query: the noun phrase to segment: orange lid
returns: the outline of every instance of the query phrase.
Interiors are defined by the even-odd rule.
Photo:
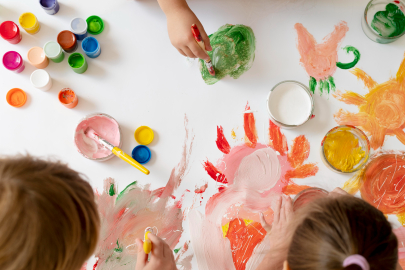
[[[16,107],[20,107],[24,105],[26,103],[27,97],[26,93],[21,89],[17,88],[12,88],[14,89],[9,90],[6,97],[7,101],[11,106]]]

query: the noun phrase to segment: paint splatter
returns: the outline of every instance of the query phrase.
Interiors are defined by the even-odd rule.
[[[150,190],[150,185],[142,186],[135,182],[127,186],[121,193],[117,194],[117,184],[113,179],[109,178],[104,181],[104,191],[100,194],[96,192],[96,199],[98,204],[101,221],[100,238],[95,255],[98,259],[93,269],[118,269],[123,270],[135,269],[137,248],[135,244],[135,238],[143,238],[145,227],[151,227],[156,228],[158,236],[164,239],[173,250],[178,243],[183,231],[182,225],[183,217],[182,211],[177,206],[177,202],[172,194],[180,184],[186,173],[189,163],[189,157],[191,153],[193,141],[193,137],[189,138],[189,132],[187,128],[187,118],[185,118],[186,136],[181,160],[177,166],[172,170],[171,175],[166,186],[155,190]],[[191,263],[191,258],[186,259]]]
[[[235,79],[237,79],[244,73],[252,67],[255,56],[256,43],[254,33],[250,27],[242,25],[234,25],[226,24],[218,29],[218,31],[209,36],[212,49],[208,53],[212,60],[216,75],[214,76],[210,75],[202,59],[200,63],[201,74],[206,84],[210,85],[214,84],[228,75]]]
[[[405,18],[404,14],[397,5],[393,4],[394,3],[389,3],[386,7],[386,11],[380,11],[375,14],[373,19],[371,23],[371,27],[381,36],[386,37],[395,37],[401,35],[405,30]]]
[[[210,176],[211,178],[220,183],[226,184],[227,183],[228,183],[225,175],[220,172],[212,163],[207,160],[203,164],[206,171]]]
[[[362,198],[380,210],[386,215],[391,214],[398,215],[399,217],[405,213],[405,152],[388,152],[380,151],[371,156],[370,161],[364,168],[351,179],[345,183],[343,189],[352,194],[360,191]],[[405,227],[405,220],[402,220],[402,223]]]
[[[218,149],[225,154],[229,154],[230,150],[230,146],[226,138],[225,138],[222,126],[217,126],[217,138],[216,142]]]
[[[352,113],[341,109],[334,115],[335,121],[341,125],[352,125],[360,127],[364,131],[371,137],[370,142],[372,148],[377,149],[382,146],[387,135],[396,136],[401,143],[405,144],[405,133],[403,130],[405,126],[405,84],[404,79],[405,75],[405,58],[401,64],[395,78],[393,78],[384,83],[378,84],[368,75],[363,71],[357,68],[350,72],[363,82],[370,92],[363,96],[351,91],[342,92],[338,91],[333,96],[337,99],[347,104],[357,105],[359,109],[359,113]]]
[[[236,134],[233,128],[231,131],[231,136],[235,141],[236,137]]]
[[[321,94],[325,92],[335,91],[335,85],[333,76],[337,68],[350,68],[356,65],[360,58],[360,52],[355,48],[350,46],[343,48],[348,52],[353,52],[355,59],[353,62],[345,64],[338,62],[338,55],[337,51],[339,46],[349,29],[346,22],[343,21],[336,25],[334,31],[323,39],[323,43],[319,44],[303,25],[299,23],[295,24],[295,28],[298,36],[298,43],[297,47],[301,57],[300,61],[303,66],[310,77],[309,86],[313,94],[318,86],[318,83]]]
[[[316,164],[304,162],[309,158],[310,144],[304,135],[295,138],[289,152],[286,137],[281,132],[280,128],[270,121],[269,126],[269,145],[258,142],[258,138],[253,113],[244,113],[244,123],[246,140],[244,144],[233,146],[228,154],[224,154],[222,158],[214,165],[210,163],[216,170],[214,175],[208,171],[207,172],[216,182],[219,176],[227,179],[227,184],[220,187],[218,193],[214,194],[207,202],[204,216],[195,209],[190,213],[189,218],[193,248],[200,270],[217,269],[255,269],[261,261],[269,245],[265,238],[266,234],[259,224],[259,212],[263,212],[268,222],[272,223],[272,213],[271,206],[281,193],[290,194],[295,194],[308,187],[295,183],[294,180],[314,176],[318,171]],[[222,229],[223,226],[227,227],[225,239]],[[250,110],[248,104],[245,109]],[[255,142],[254,147],[251,141]]]

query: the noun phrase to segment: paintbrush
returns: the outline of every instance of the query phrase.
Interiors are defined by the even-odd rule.
[[[143,248],[145,253],[148,254],[151,252],[152,247],[152,243],[148,237],[149,232],[150,233],[153,233],[153,229],[151,227],[147,227],[145,230],[144,241]]]
[[[205,48],[205,44],[203,40],[200,32],[196,24],[194,24],[191,26],[191,30],[194,37],[197,43],[204,51],[207,55],[209,55],[208,54]],[[210,74],[210,75],[215,76],[215,72],[214,68],[212,64],[211,58],[207,59],[209,60],[204,60],[206,66]]]
[[[84,132],[87,137],[101,144],[109,150],[118,157],[136,168],[147,175],[149,174],[149,170],[147,169],[127,154],[125,153],[119,148],[113,145],[98,135],[93,129],[89,127]]]

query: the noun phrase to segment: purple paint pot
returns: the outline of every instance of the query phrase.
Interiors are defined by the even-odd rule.
[[[10,52],[6,52],[3,57],[3,64],[6,69],[19,73],[23,71],[25,67],[23,59],[19,53],[14,51],[8,51]]]
[[[52,15],[56,14],[59,10],[59,4],[57,0],[39,0],[39,2],[41,6],[45,11],[47,13],[51,15]]]

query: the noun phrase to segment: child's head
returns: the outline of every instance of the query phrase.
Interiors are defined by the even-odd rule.
[[[76,172],[70,169],[66,165],[56,162],[50,162],[30,157],[17,157],[13,158],[0,158],[0,269],[7,270],[78,270],[93,252],[97,244],[99,229],[99,218],[91,186]]]
[[[310,204],[296,216],[295,231],[292,237],[287,259],[288,265],[291,270],[318,270],[339,269],[362,270],[360,266],[353,264],[344,268],[343,263],[349,256],[357,254],[363,256],[369,265],[370,270],[385,269],[395,269],[398,261],[397,244],[397,239],[393,232],[390,224],[381,212],[363,200],[350,196],[341,196],[317,200]],[[358,255],[356,261],[363,259]]]

